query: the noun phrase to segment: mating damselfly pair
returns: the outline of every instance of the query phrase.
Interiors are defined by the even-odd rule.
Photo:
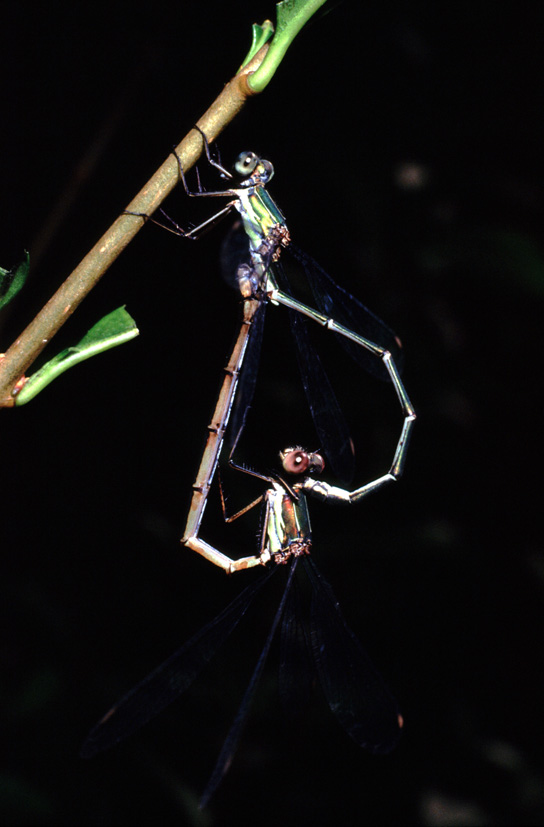
[[[376,753],[389,752],[397,742],[402,724],[398,706],[342,616],[333,592],[310,558],[312,541],[307,496],[329,503],[355,503],[402,474],[415,414],[399,374],[400,344],[392,331],[360,302],[332,281],[319,265],[293,245],[283,215],[265,188],[273,174],[273,164],[251,152],[240,153],[231,173],[212,154],[204,133],[196,126],[202,137],[207,160],[228,183],[224,189],[214,190],[190,190],[178,157],[179,175],[188,197],[228,197],[227,205],[199,225],[186,232],[165,215],[155,222],[183,237],[194,239],[232,211],[237,211],[243,224],[244,244],[236,264],[236,279],[242,298],[242,320],[208,431],[208,438],[193,489],[193,495],[182,543],[228,573],[259,566],[267,568],[266,575],[250,583],[230,605],[113,707],[91,732],[81,752],[88,757],[124,739],[177,698],[194,680],[242,619],[265,583],[276,571],[287,570],[287,578],[280,604],[251,679],[201,801],[207,803],[228,768],[275,633],[279,628],[284,652],[304,643],[316,668],[326,701],[345,730],[359,745]],[[254,394],[265,311],[268,306],[286,306],[296,345],[302,381],[321,446],[320,452],[312,452],[296,444],[281,451],[281,470],[256,470],[237,465],[234,456]],[[357,366],[392,385],[403,419],[391,466],[382,476],[352,490],[329,484],[316,478],[324,469],[324,455],[336,476],[349,480],[353,472],[353,450],[347,426],[321,361],[309,343],[306,319],[334,334]],[[264,484],[264,491],[237,514],[227,517],[222,497],[225,520],[230,522],[260,503],[265,507],[260,542],[254,553],[232,558],[200,537],[203,516],[230,420],[231,438],[229,465]],[[294,298],[281,263],[285,255],[290,255],[306,273],[318,310]],[[311,596],[305,608],[296,598],[295,573],[302,569],[308,578]]]

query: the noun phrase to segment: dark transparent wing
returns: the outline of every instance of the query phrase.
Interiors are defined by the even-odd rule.
[[[320,448],[325,454],[327,460],[336,476],[346,483],[352,482],[355,465],[353,445],[348,426],[326,372],[317,353],[310,343],[306,322],[297,311],[289,310],[290,321],[293,335],[296,345],[297,358],[304,388],[320,444]]]
[[[335,475],[348,484],[353,477],[354,469],[353,447],[348,427],[337,401],[334,392],[315,349],[311,346],[304,322],[296,312],[290,311],[291,326],[296,344],[297,357],[305,391],[313,417],[320,445]],[[253,320],[250,336],[239,379],[234,403],[230,418],[230,444],[236,440],[244,424],[246,415],[254,396],[258,372],[264,326],[265,306],[264,300]],[[240,264],[250,264],[248,241],[241,222],[236,222],[224,241],[221,250],[221,265],[224,278],[231,283],[235,283],[235,273]],[[273,266],[281,288],[291,294],[287,278],[281,266],[270,261],[268,265]]]
[[[285,717],[290,719],[294,718],[304,710],[315,678],[315,671],[310,657],[308,636],[304,619],[304,609],[301,598],[299,582],[295,581],[289,593],[282,618],[280,634],[279,693]]]
[[[265,583],[275,570],[247,586],[222,612],[200,630],[183,646],[115,704],[92,730],[81,748],[81,757],[88,758],[109,748],[132,734],[158,714],[186,690],[234,630]]]
[[[362,747],[376,754],[390,752],[396,745],[400,737],[402,721],[397,704],[356,637],[345,621],[331,587],[309,557],[304,563],[312,586],[311,616],[310,625],[311,647],[323,691],[329,706],[346,732]]]
[[[263,301],[253,318],[250,334],[241,370],[230,419],[229,440],[231,445],[235,442],[244,424],[247,412],[252,402],[254,396],[258,372],[265,318],[266,302]],[[244,230],[242,222],[238,219],[233,225],[223,242],[221,247],[220,260],[223,278],[236,289],[239,290],[236,273],[241,264],[251,266],[251,260],[249,250],[249,240]]]
[[[337,284],[333,280],[316,261],[291,243],[288,250],[304,269],[319,309],[324,314],[340,323],[354,332],[390,351],[398,369],[401,370],[403,361],[402,344],[394,332],[380,319],[357,299]],[[390,381],[389,375],[379,358],[337,333],[338,343],[370,374],[384,381]]]
[[[250,256],[248,237],[244,230],[242,220],[238,217],[232,225],[222,241],[220,249],[220,267],[223,280],[229,284],[233,289],[239,292],[239,287],[237,277],[238,268],[242,264],[250,265],[251,261]]]
[[[229,440],[231,445],[235,442],[244,424],[247,412],[253,400],[258,372],[264,327],[266,305],[263,301],[253,317],[250,334],[239,379],[234,402],[230,418]]]
[[[264,646],[232,725],[228,733],[209,781],[200,801],[200,807],[204,807],[211,798],[231,764],[253,696],[262,673],[276,630],[282,616],[290,590],[297,563],[298,558],[293,558],[290,568],[284,592]]]
[[[347,484],[352,480],[355,466],[353,445],[348,426],[326,372],[317,353],[310,340],[306,319],[297,311],[289,309],[289,317],[296,348],[297,359],[304,388],[320,444],[320,448],[324,453],[335,475]],[[276,278],[282,290],[292,296],[292,291],[285,271],[281,263],[273,265]]]

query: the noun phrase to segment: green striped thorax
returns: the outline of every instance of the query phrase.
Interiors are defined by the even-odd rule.
[[[266,527],[266,549],[274,563],[286,563],[290,557],[309,554],[311,549],[311,527],[309,513],[304,488],[310,474],[323,472],[325,462],[318,452],[309,452],[300,446],[293,446],[279,453],[283,469],[289,474],[303,479],[292,486],[279,478],[278,481],[271,480],[272,486],[266,493],[268,508],[268,515]]]
[[[272,482],[273,487],[266,492],[268,503],[268,519],[266,527],[267,549],[273,562],[284,562],[293,554],[294,548],[303,548],[305,553],[309,553],[311,546],[311,529],[310,520],[306,498],[297,485],[293,490],[298,494],[296,498],[287,492],[280,483]],[[298,556],[296,550],[294,556]]]
[[[242,178],[236,193],[238,197],[236,208],[240,214],[248,240],[252,265],[251,272],[242,267],[238,275],[239,286],[243,296],[248,297],[255,294],[256,289],[264,286],[263,281],[268,272],[269,263],[278,259],[282,248],[288,246],[290,239],[284,216],[267,191],[266,186],[273,176],[274,170],[272,163],[251,152],[241,152],[234,165],[235,174]]]

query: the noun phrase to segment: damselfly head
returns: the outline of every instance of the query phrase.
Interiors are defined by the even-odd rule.
[[[259,157],[255,152],[245,151],[239,154],[234,165],[234,173],[241,178],[248,184],[266,184],[272,177],[274,173],[273,165],[268,161]]]
[[[320,454],[307,452],[300,446],[290,447],[279,453],[284,470],[290,474],[317,473],[321,473],[325,465],[324,460]]]

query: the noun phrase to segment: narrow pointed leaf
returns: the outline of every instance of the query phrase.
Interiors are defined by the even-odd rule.
[[[239,71],[248,63],[251,61],[256,54],[266,43],[272,36],[274,32],[274,26],[270,20],[265,20],[262,25],[257,24],[253,24],[252,29],[252,41],[250,49],[243,62]]]
[[[27,403],[56,378],[70,368],[91,357],[124,343],[137,336],[139,332],[133,319],[123,306],[104,317],[88,331],[78,344],[62,351],[28,379],[17,396],[15,405],[19,406]]]
[[[25,257],[22,262],[15,267],[8,270],[0,267],[0,309],[9,303],[17,294],[21,290],[28,275],[29,269],[29,254],[25,251]]]
[[[254,93],[261,93],[270,81],[289,47],[300,30],[314,13],[324,4],[325,0],[281,0],[277,5],[277,19],[276,32],[266,56],[261,65],[255,72],[248,77],[248,84]]]

